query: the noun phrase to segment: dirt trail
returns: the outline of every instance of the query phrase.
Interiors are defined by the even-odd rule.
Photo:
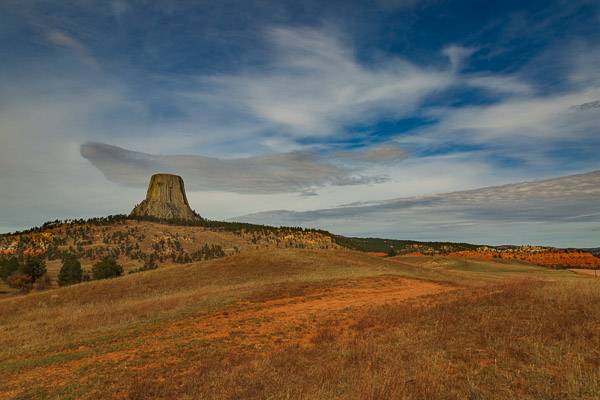
[[[223,341],[233,345],[252,346],[275,345],[284,341],[305,344],[315,333],[315,329],[335,319],[337,326],[350,324],[354,313],[360,308],[378,306],[441,293],[455,288],[432,283],[388,276],[351,281],[345,281],[342,285],[330,288],[320,288],[305,295],[254,303],[250,302],[238,303],[235,308],[216,315],[211,315],[195,318],[185,323],[170,327],[169,330],[192,332],[192,336],[199,335],[206,339],[213,339]]]
[[[301,295],[262,301],[246,301],[237,303],[217,313],[202,315],[157,325],[133,337],[126,332],[116,349],[114,342],[94,343],[89,349],[84,346],[74,347],[64,351],[64,354],[93,350],[93,354],[82,358],[30,369],[6,378],[5,394],[15,395],[13,390],[20,386],[19,382],[34,381],[43,386],[54,387],[62,386],[76,380],[86,379],[78,371],[94,369],[113,369],[117,364],[119,371],[132,371],[155,367],[157,362],[163,365],[180,366],[188,361],[200,347],[217,348],[227,351],[238,351],[269,352],[285,345],[310,345],[312,339],[324,329],[335,329],[335,340],[345,340],[347,329],[366,307],[410,301],[425,305],[435,300],[429,296],[451,291],[457,288],[434,283],[389,276],[343,281],[327,287],[307,287]],[[34,359],[43,354],[29,354]]]
[[[576,268],[572,268],[568,270],[571,271],[577,274],[595,277],[600,277],[600,271],[592,269],[584,269]]]

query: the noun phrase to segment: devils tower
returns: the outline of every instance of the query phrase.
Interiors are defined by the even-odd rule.
[[[132,216],[150,216],[162,219],[175,219],[198,220],[199,218],[189,206],[185,191],[183,179],[179,176],[170,174],[156,174],[151,177],[145,200],[135,207],[130,214]]]

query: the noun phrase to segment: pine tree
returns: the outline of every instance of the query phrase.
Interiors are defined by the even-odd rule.
[[[3,256],[0,259],[0,278],[5,282],[7,282],[8,277],[18,270],[19,266],[19,260],[14,256],[9,257]]]
[[[33,283],[39,278],[46,273],[46,266],[45,262],[42,258],[38,257],[28,257],[25,262],[25,263],[19,266],[19,272],[26,275],[30,276]]]
[[[80,263],[74,255],[69,255],[64,261],[58,276],[58,282],[59,286],[64,286],[79,283],[82,281],[83,276],[83,272]]]

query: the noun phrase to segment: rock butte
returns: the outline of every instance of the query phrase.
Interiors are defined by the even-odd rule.
[[[198,216],[189,206],[185,191],[183,179],[179,176],[170,174],[156,174],[151,177],[145,200],[135,207],[130,214],[132,216],[150,216],[165,219],[175,219],[198,220]]]

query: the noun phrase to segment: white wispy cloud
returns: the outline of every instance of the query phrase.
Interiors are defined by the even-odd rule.
[[[383,175],[370,175],[362,169],[373,165],[400,161],[408,155],[400,149],[391,145],[372,148],[366,151],[321,154],[314,152],[300,152],[277,154],[269,154],[239,159],[222,159],[193,155],[179,155],[171,156],[147,154],[100,143],[87,143],[81,146],[81,155],[93,163],[106,177],[112,181],[127,185],[142,187],[147,185],[149,175],[162,172],[179,174],[184,177],[188,188],[195,190],[215,190],[251,194],[302,192],[313,194],[312,189],[330,185],[336,186],[359,185],[384,182],[390,179]]]
[[[532,85],[515,76],[499,76],[475,74],[469,74],[462,79],[465,85],[486,90],[494,93],[506,95],[529,95],[534,93]]]
[[[589,136],[593,131],[593,127],[598,125],[600,121],[600,113],[577,113],[572,111],[573,106],[581,103],[592,102],[600,98],[600,90],[591,90],[586,92],[553,97],[533,98],[513,100],[489,106],[471,106],[458,109],[448,109],[442,119],[439,129],[454,130],[467,130],[471,132],[474,140],[483,141],[494,139],[506,140],[511,137],[531,137],[552,139],[570,134],[572,139],[576,139],[575,135],[582,133]],[[586,129],[582,131],[581,127],[586,128],[592,128],[592,131]]]
[[[46,28],[46,40],[50,43],[64,49],[80,62],[92,68],[97,69],[99,68],[99,63],[93,56],[88,48],[81,43],[80,41],[64,32],[54,29]]]
[[[341,34],[333,28],[299,28],[279,27],[268,30],[267,37],[272,45],[272,55],[267,64],[255,69],[250,68],[237,75],[218,75],[199,78],[210,95],[205,99],[210,102],[219,101],[280,131],[295,136],[317,135],[324,136],[342,133],[344,126],[372,122],[383,116],[399,118],[413,112],[429,94],[446,89],[455,80],[450,70],[440,70],[419,67],[401,58],[384,59],[380,64],[368,67],[358,62],[351,45],[345,42]],[[192,93],[197,98],[202,98],[203,93]]]
[[[562,241],[566,246],[569,241],[575,242],[587,237],[587,243],[593,246],[597,237],[591,233],[600,226],[600,170],[589,173],[531,182],[440,194],[380,201],[350,204],[332,208],[300,212],[275,210],[238,217],[231,220],[265,224],[313,227],[331,229],[340,234],[358,234],[362,236],[373,235],[400,238],[430,238],[434,236],[441,240],[447,239],[452,241],[465,240],[477,243],[485,242],[499,244],[502,238],[523,243],[532,243],[526,235],[535,235],[536,240],[545,235],[555,242]],[[571,229],[579,225],[580,232],[566,234],[565,230]],[[540,235],[540,231],[545,231],[544,235]]]
[[[449,58],[452,68],[452,70],[456,72],[461,70],[464,65],[468,62],[468,58],[478,49],[454,45],[444,48],[443,53]]]

